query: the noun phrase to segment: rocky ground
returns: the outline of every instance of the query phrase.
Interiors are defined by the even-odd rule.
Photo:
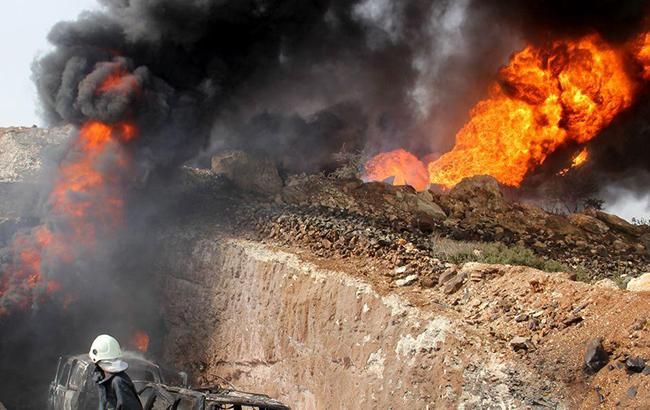
[[[434,279],[458,259],[494,262],[501,262],[498,253],[504,254],[503,259],[548,270],[563,270],[576,275],[581,280],[591,282],[607,278],[623,286],[633,278],[650,271],[650,227],[633,225],[618,217],[593,209],[580,213],[565,215],[551,214],[535,206],[506,199],[498,183],[490,177],[476,177],[463,181],[448,193],[428,191],[418,193],[408,186],[397,187],[382,183],[366,183],[354,178],[330,178],[320,175],[289,177],[283,186],[277,171],[267,163],[247,159],[243,166],[216,160],[215,172],[231,179],[242,190],[254,193],[250,206],[237,213],[243,224],[252,223],[260,235],[293,244],[308,246],[316,255],[326,257],[370,256],[384,259],[401,274],[417,270],[423,278]],[[472,250],[460,255],[464,242]],[[255,175],[267,175],[267,180],[255,179]],[[486,244],[500,244],[495,247],[484,248]]]

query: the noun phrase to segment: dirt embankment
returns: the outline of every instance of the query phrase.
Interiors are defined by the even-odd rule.
[[[299,250],[289,253],[256,242],[222,239],[208,234],[199,240],[190,233],[184,237],[168,237],[164,244],[169,263],[163,274],[169,335],[166,341],[168,359],[194,371],[202,384],[221,383],[225,379],[241,388],[266,392],[302,409],[365,407],[378,408],[578,408],[615,407],[640,408],[650,401],[650,376],[627,373],[622,361],[632,355],[650,356],[647,325],[638,326],[650,313],[650,301],[646,296],[577,283],[531,269],[504,267],[479,274],[456,295],[445,295],[442,291],[417,287],[396,287],[381,274],[355,276],[355,260],[338,265],[335,261],[315,260]],[[602,336],[611,355],[610,365],[591,377],[582,372],[585,345],[593,336]]]

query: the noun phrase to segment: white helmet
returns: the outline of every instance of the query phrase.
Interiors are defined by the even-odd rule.
[[[110,335],[99,335],[93,342],[90,349],[89,356],[93,363],[96,363],[103,360],[112,360],[120,358],[123,355],[118,341]]]

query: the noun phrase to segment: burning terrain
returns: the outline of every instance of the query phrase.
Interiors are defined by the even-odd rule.
[[[13,372],[18,376],[0,384],[0,398],[14,408],[41,408],[50,374],[34,374],[34,367],[52,365],[59,354],[85,350],[95,333],[112,332],[132,348],[191,372],[197,384],[231,383],[273,394],[301,408],[343,408],[350,402],[406,408],[496,405],[509,408],[586,408],[641,405],[650,401],[647,280],[650,269],[650,229],[604,212],[597,196],[611,188],[647,194],[647,114],[650,73],[650,5],[636,0],[624,6],[605,1],[567,6],[551,0],[532,5],[511,1],[233,1],[215,2],[167,0],[135,1],[102,0],[103,9],[54,26],[49,36],[55,50],[34,62],[34,76],[49,129],[9,129],[0,134],[0,377]],[[51,339],[51,348],[38,352],[36,340]]]

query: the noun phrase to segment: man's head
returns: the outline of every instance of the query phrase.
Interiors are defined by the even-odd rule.
[[[116,339],[109,335],[99,335],[93,342],[89,352],[89,356],[91,360],[106,372],[115,373],[123,371],[128,368],[128,364],[121,359],[122,355],[122,351],[119,343]]]

